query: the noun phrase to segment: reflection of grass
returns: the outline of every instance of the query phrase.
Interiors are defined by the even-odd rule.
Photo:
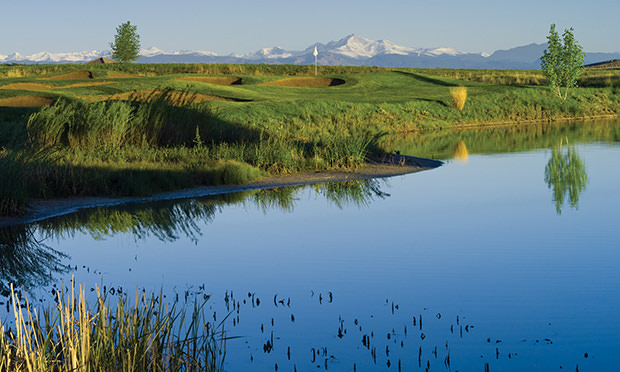
[[[136,293],[136,302],[132,307],[122,293],[114,306],[97,290],[96,308],[92,309],[81,287],[77,293],[74,285],[69,293],[58,293],[57,306],[38,312],[27,302],[21,299],[13,292],[12,297],[13,311],[15,318],[15,331],[6,332],[5,326],[0,323],[0,371],[174,371],[221,370],[223,365],[222,353],[225,343],[225,334],[221,327],[211,325],[206,320],[202,305],[196,303],[188,316],[174,306],[163,305],[162,296],[148,298],[145,294]]]
[[[468,154],[500,153],[526,151],[534,149],[549,148],[557,144],[562,139],[567,137],[571,143],[598,141],[616,141],[620,136],[620,122],[616,121],[603,120],[599,121],[562,123],[553,123],[522,125],[515,125],[503,127],[492,127],[463,130],[434,131],[406,136],[384,136],[379,145],[389,151],[399,151],[404,154],[440,159],[451,159],[454,155],[454,144],[462,140],[467,146]]]
[[[66,254],[51,248],[35,237],[36,227],[20,225],[0,228],[0,292],[7,292],[7,283],[14,283],[28,290],[32,288],[48,284],[52,279],[52,273],[68,273],[71,269],[62,262],[67,258]]]
[[[33,226],[41,230],[45,236],[62,238],[80,232],[89,234],[96,239],[100,239],[122,233],[129,233],[134,235],[137,240],[152,236],[164,241],[173,241],[181,237],[186,237],[196,242],[201,234],[201,226],[212,222],[216,214],[223,206],[242,204],[247,206],[254,205],[266,212],[273,209],[289,212],[293,210],[299,194],[305,187],[312,187],[316,192],[341,208],[347,205],[364,206],[368,204],[376,197],[382,198],[390,195],[381,190],[379,180],[355,180],[354,181],[326,183],[307,186],[282,187],[273,189],[254,190],[220,195],[197,199],[189,199],[162,201],[145,204],[129,204],[124,206],[89,209],[59,217],[35,222]],[[0,237],[6,244],[20,242],[21,246],[29,247],[33,253],[45,247],[30,234],[23,234],[10,238],[16,234],[10,234],[10,228],[0,229]],[[51,257],[45,256],[47,261],[54,262]],[[44,267],[41,272],[47,272],[48,268]],[[13,261],[9,256],[7,262]]]
[[[468,158],[469,154],[466,147],[465,143],[461,140],[454,146],[454,158],[457,159],[466,161]]]

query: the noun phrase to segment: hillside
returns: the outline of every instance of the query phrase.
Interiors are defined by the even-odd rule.
[[[613,59],[615,60],[610,60],[602,62],[597,63],[589,64],[585,66],[586,69],[601,70],[616,70],[620,69],[620,59]]]

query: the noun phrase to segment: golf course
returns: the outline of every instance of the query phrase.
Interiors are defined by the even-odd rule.
[[[93,196],[141,196],[204,185],[236,185],[276,176],[331,170],[350,172],[361,169],[371,162],[381,162],[391,152],[382,139],[387,135],[405,135],[454,130],[478,126],[556,122],[617,116],[620,112],[620,71],[607,69],[586,70],[577,87],[569,91],[566,101],[551,93],[541,71],[509,70],[468,70],[322,66],[314,76],[314,66],[292,65],[138,64],[66,64],[46,65],[0,66],[0,168],[4,171],[0,187],[0,216],[14,216],[26,213],[30,200]]]

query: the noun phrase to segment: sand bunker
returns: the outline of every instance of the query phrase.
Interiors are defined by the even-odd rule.
[[[12,97],[8,98],[0,99],[0,107],[40,107],[51,104],[55,101],[53,99],[46,97],[31,95],[23,95],[25,96]]]
[[[56,86],[48,84],[40,83],[18,83],[8,84],[0,87],[0,89],[21,90],[34,91],[54,89],[61,89],[79,87],[93,86],[114,83],[114,81],[108,81],[106,82],[87,82],[79,83],[63,86]]]
[[[80,96],[81,99],[91,102],[105,100],[128,100],[132,99],[143,102],[150,101],[159,98],[164,91],[158,90],[137,90],[135,91],[119,93],[114,95],[96,95]],[[230,101],[237,102],[244,101],[235,99],[195,93],[187,93],[175,91],[167,92],[169,100],[173,105],[180,106],[207,101],[212,101],[216,100],[221,101]]]
[[[63,80],[84,79],[92,79],[93,77],[91,72],[86,70],[79,70],[81,71],[76,71],[69,73],[59,75],[47,78],[44,78],[44,80]]]
[[[174,80],[191,81],[200,82],[212,84],[223,85],[238,85],[242,83],[242,79],[237,77],[224,77],[202,76],[190,76],[176,79]]]
[[[33,91],[50,89],[54,87],[53,85],[40,83],[14,83],[12,84],[8,84],[1,87],[0,88],[0,89],[21,90]]]
[[[312,77],[296,77],[292,78],[289,78],[263,83],[265,85],[270,85],[290,87],[321,87],[342,85],[346,82],[341,79],[324,78]]]
[[[135,78],[139,76],[135,75],[118,72],[112,71],[108,73],[108,78],[116,78],[114,79],[123,78]]]
[[[85,87],[90,86],[95,86],[108,84],[115,83],[115,81],[106,81],[104,82],[86,82],[73,84],[65,86],[61,86],[53,87],[57,89],[64,88]]]
[[[101,57],[94,60],[88,62],[85,64],[107,64],[116,63],[116,61],[103,57]]]

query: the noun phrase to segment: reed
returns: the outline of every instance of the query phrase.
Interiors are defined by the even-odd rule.
[[[77,290],[73,281],[68,293],[57,292],[57,305],[39,312],[25,299],[21,299],[11,285],[11,297],[15,328],[6,329],[0,320],[0,372],[25,371],[56,371],[60,372],[77,371],[221,371],[223,367],[227,337],[222,323],[214,325],[207,321],[204,312],[205,301],[200,304],[196,301],[188,314],[172,305],[163,304],[162,295],[149,297],[137,290],[135,304],[131,305],[122,292],[115,307],[97,287],[96,307],[91,307],[81,286]]]
[[[450,88],[450,93],[452,100],[453,107],[459,111],[462,111],[465,105],[465,104],[467,97],[467,88],[463,86],[457,86],[459,87],[454,87]]]

